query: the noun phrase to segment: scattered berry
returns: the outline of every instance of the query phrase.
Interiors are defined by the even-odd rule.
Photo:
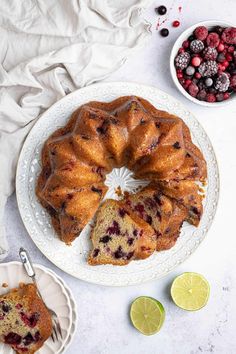
[[[216,62],[217,61],[213,61],[209,60],[211,61],[204,62],[200,65],[198,71],[199,69],[200,74],[204,77],[209,76],[209,77],[214,75],[216,74],[218,70],[218,66]]]
[[[207,78],[205,81],[206,88],[207,87],[211,87],[213,83],[213,80],[211,78]]]
[[[186,74],[190,76],[192,76],[195,72],[195,68],[192,66],[188,66],[186,69]]]
[[[162,5],[162,6],[157,7],[155,10],[159,15],[162,15],[166,14],[167,10],[167,8],[166,7]]]
[[[215,89],[221,92],[226,92],[228,90],[230,83],[230,81],[228,75],[224,73],[220,74],[216,80],[215,85]]]
[[[232,44],[236,45],[236,27],[229,27],[227,28],[226,28],[223,32],[221,37],[224,42],[228,44]]]
[[[178,68],[183,70],[184,69],[188,66],[190,59],[190,54],[187,52],[183,53],[182,53],[178,55],[175,59],[175,66]]]
[[[191,63],[194,67],[198,67],[201,63],[201,59],[198,57],[193,57],[191,61]]]
[[[198,86],[194,83],[191,83],[188,88],[188,90],[189,94],[193,97],[196,97],[199,91],[199,90]]]
[[[192,51],[192,52],[196,53],[200,53],[204,48],[204,43],[200,40],[197,39],[193,40],[190,44],[190,48]]]
[[[218,53],[216,49],[212,47],[208,47],[204,49],[203,53],[204,59],[209,60],[216,60],[216,59],[218,55]]]
[[[180,21],[176,20],[174,22],[173,20],[172,26],[175,27],[179,27],[180,23]]]
[[[206,95],[206,99],[208,103],[209,102],[212,103],[216,101],[216,98],[214,94],[210,93]]]
[[[206,42],[208,46],[213,47],[217,47],[219,45],[220,41],[219,35],[216,33],[213,32],[209,34],[208,35],[206,39]]]
[[[204,26],[200,26],[198,27],[194,30],[194,34],[196,38],[202,41],[203,41],[207,38],[208,32],[207,28]]]
[[[161,36],[166,37],[169,35],[169,30],[167,28],[163,28],[162,30],[161,28],[160,34],[161,32]]]

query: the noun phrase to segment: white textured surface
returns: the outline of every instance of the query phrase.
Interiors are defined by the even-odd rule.
[[[139,52],[129,59],[123,68],[108,79],[112,81],[133,81],[156,86],[176,97],[184,103],[196,116],[207,132],[213,144],[218,159],[221,176],[221,190],[220,201],[216,217],[208,235],[203,243],[191,258],[166,277],[143,285],[121,288],[111,288],[89,284],[71,277],[56,268],[40,253],[27,235],[18,212],[14,195],[9,201],[6,212],[7,234],[11,248],[8,260],[16,259],[19,247],[23,246],[28,248],[36,262],[46,265],[63,277],[72,289],[77,300],[79,321],[77,334],[71,347],[67,350],[66,354],[74,354],[78,352],[82,354],[198,354],[206,353],[223,354],[236,354],[236,338],[235,334],[236,324],[236,291],[235,287],[236,261],[235,211],[234,202],[236,194],[235,189],[236,164],[235,160],[236,140],[235,136],[236,126],[236,106],[232,105],[217,109],[200,107],[185,99],[176,89],[170,77],[168,66],[168,60],[171,48],[178,35],[189,26],[200,21],[214,18],[235,21],[236,4],[235,0],[215,1],[198,0],[192,1],[176,2],[175,10],[171,12],[170,21],[175,19],[178,5],[183,5],[183,13],[181,17],[182,26],[172,30],[169,37],[162,39],[155,30],[146,49]],[[211,287],[211,295],[208,305],[199,312],[191,313],[180,310],[169,300],[169,288],[172,278],[184,271],[199,271],[209,280]],[[144,337],[132,328],[127,315],[130,302],[138,295],[147,295],[155,297],[163,303],[166,309],[166,321],[160,333],[150,337]],[[156,1],[149,11],[152,16],[153,24],[156,18],[153,7],[162,4]],[[164,4],[170,4],[173,0],[168,0]]]
[[[199,123],[191,113],[177,100],[156,88],[137,84],[120,82],[122,83],[106,83],[90,86],[77,91],[67,96],[50,108],[36,123],[26,140],[21,153],[17,169],[16,186],[16,191],[20,214],[28,232],[36,244],[45,256],[63,270],[76,277],[97,284],[119,286],[136,284],[162,277],[190,256],[197,248],[205,237],[214,218],[218,201],[219,189],[219,174],[215,155],[210,141]],[[36,181],[41,170],[41,149],[46,139],[58,128],[64,125],[71,114],[77,107],[92,100],[99,101],[110,101],[121,96],[134,95],[143,97],[159,108],[181,117],[190,129],[194,141],[202,151],[207,163],[208,175],[207,185],[205,189],[204,210],[200,225],[197,228],[187,223],[183,225],[180,236],[174,247],[164,252],[156,252],[146,260],[135,261],[124,267],[107,265],[92,267],[87,264],[87,258],[91,248],[91,243],[89,238],[92,222],[86,226],[78,239],[69,247],[60,241],[52,227],[50,218],[48,214],[38,201],[35,192]],[[120,169],[114,169],[107,177],[108,192],[106,197],[115,198],[118,185],[125,191],[134,191],[139,186],[144,185],[145,181],[133,180],[131,172],[125,166]]]

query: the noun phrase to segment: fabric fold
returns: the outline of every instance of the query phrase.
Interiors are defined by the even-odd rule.
[[[103,79],[121,66],[133,50],[144,44],[150,35],[150,25],[143,20],[141,15],[144,8],[150,4],[150,0],[73,0],[69,1],[65,0],[27,0],[20,2],[16,0],[2,0],[0,6],[0,109],[0,158],[2,166],[0,173],[0,261],[7,255],[7,245],[3,222],[4,208],[8,197],[14,190],[14,183],[17,161],[23,142],[34,123],[41,114],[55,102],[70,92]]]

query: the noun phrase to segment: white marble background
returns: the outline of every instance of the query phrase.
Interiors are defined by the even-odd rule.
[[[236,166],[236,103],[232,104],[223,108],[203,108],[185,99],[176,89],[170,77],[168,62],[171,48],[178,35],[189,26],[200,21],[210,19],[220,19],[236,22],[236,0],[216,0],[180,1],[157,1],[148,9],[146,16],[153,24],[153,34],[146,47],[133,55],[122,68],[110,77],[108,81],[132,81],[145,84],[153,85],[167,92],[183,102],[197,117],[207,132],[213,144],[219,163],[221,178],[221,190],[220,201],[215,220],[204,242],[190,259],[166,277],[162,279],[138,286],[119,288],[112,288],[93,285],[76,279],[59,270],[43,256],[30,239],[21,221],[17,207],[15,196],[11,197],[7,205],[5,216],[8,240],[11,248],[7,261],[16,260],[20,245],[26,247],[30,252],[34,261],[49,267],[58,273],[70,286],[75,296],[78,306],[78,330],[71,346],[66,354],[185,354],[205,353],[232,354],[236,353],[236,291],[235,287],[236,261],[235,199],[236,195],[235,188]],[[169,298],[169,287],[174,277],[184,271],[194,271],[202,273],[209,281],[211,286],[211,295],[208,305],[203,309],[194,313],[186,312],[176,307]],[[136,297],[141,295],[148,295],[156,298],[162,302],[166,310],[166,321],[161,331],[154,336],[146,337],[138,333],[130,324],[128,314],[130,302]],[[170,34],[168,38],[162,38],[154,28],[158,17],[154,11],[155,7],[163,4],[169,7],[173,4],[166,26],[170,28]],[[176,29],[171,28],[171,21],[179,18],[182,25]],[[178,15],[178,5],[183,7],[182,14]]]

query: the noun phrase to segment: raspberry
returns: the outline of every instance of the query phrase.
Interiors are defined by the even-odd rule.
[[[217,57],[218,53],[216,49],[212,47],[207,47],[203,52],[204,59],[209,60],[215,60]]]
[[[206,42],[209,47],[217,47],[219,45],[220,41],[219,35],[216,33],[213,32],[209,34],[206,39]]]
[[[224,100],[224,94],[222,93],[218,93],[217,92],[216,97],[217,102],[220,102]]]
[[[226,28],[223,32],[221,37],[224,42],[228,44],[232,44],[236,45],[236,28],[234,27],[230,27]]]
[[[207,93],[206,94],[206,90],[202,89],[202,91],[201,89],[197,95],[197,99],[201,101],[205,101]]]
[[[206,95],[206,101],[212,103],[216,101],[216,98],[214,94],[209,93],[209,94]]]
[[[194,30],[194,34],[196,38],[202,41],[203,41],[207,38],[208,32],[207,28],[204,26],[200,26],[198,27]]]
[[[227,100],[230,96],[228,92],[224,93],[224,100]]]
[[[189,47],[189,42],[190,41],[186,40],[182,43],[182,47],[186,49]]]
[[[189,94],[193,97],[196,97],[198,93],[199,89],[197,85],[195,83],[191,83],[188,88],[188,90]]]
[[[236,87],[236,75],[233,75],[230,79],[230,86],[232,87]]]
[[[204,43],[200,40],[197,39],[193,40],[190,44],[190,48],[192,51],[192,52],[196,53],[200,53],[204,48]]]

